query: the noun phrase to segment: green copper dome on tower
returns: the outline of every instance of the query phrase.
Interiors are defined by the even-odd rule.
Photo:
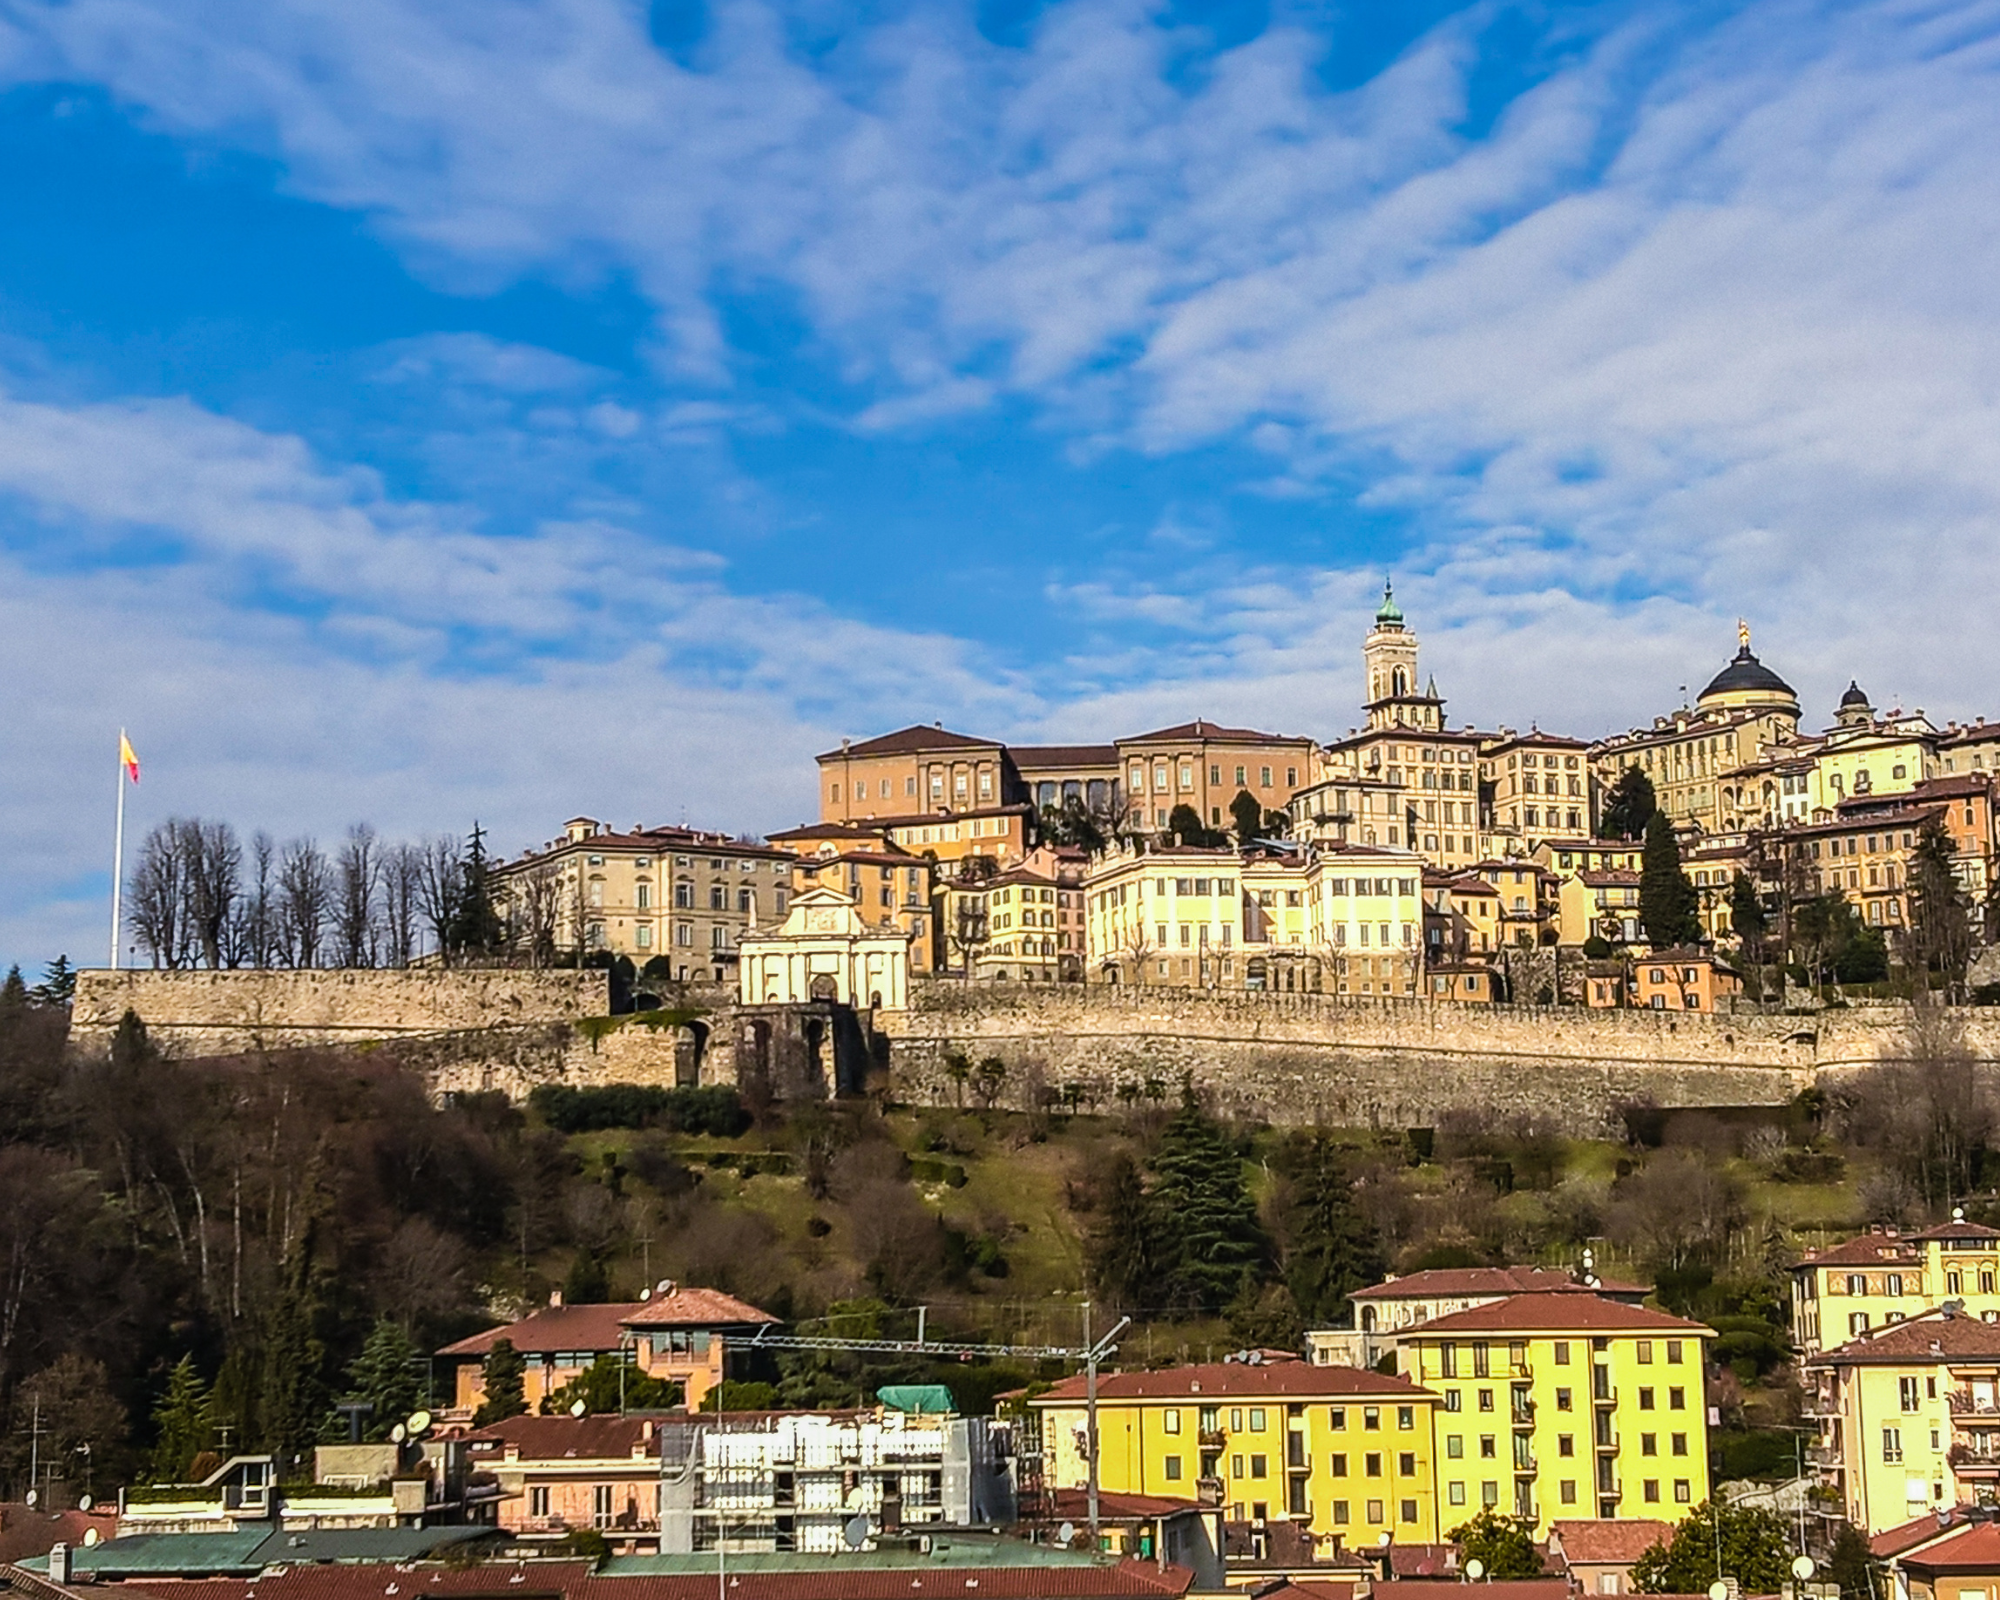
[[[1393,599],[1393,591],[1392,580],[1385,580],[1383,603],[1375,615],[1375,620],[1378,625],[1393,625],[1400,626],[1404,621],[1404,615]]]

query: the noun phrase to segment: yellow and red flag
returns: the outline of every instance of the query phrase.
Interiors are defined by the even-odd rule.
[[[139,760],[127,736],[121,730],[120,739],[120,760],[130,780],[136,784],[140,778],[140,765]]]

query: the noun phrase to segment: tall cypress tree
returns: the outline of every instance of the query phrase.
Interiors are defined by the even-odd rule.
[[[1600,815],[1598,836],[1609,839],[1630,839],[1639,837],[1645,832],[1656,812],[1656,794],[1652,782],[1642,770],[1636,766],[1627,768],[1610,790]]]
[[[1379,1280],[1385,1270],[1375,1232],[1359,1212],[1342,1155],[1328,1134],[1315,1130],[1294,1160],[1291,1190],[1284,1213],[1286,1283],[1309,1326],[1328,1326],[1346,1322],[1353,1292]]]
[[[1181,1106],[1165,1130],[1151,1165],[1154,1179],[1151,1196],[1167,1253],[1165,1283],[1170,1301],[1187,1309],[1213,1311],[1228,1305],[1266,1258],[1267,1246],[1243,1177],[1241,1160],[1217,1124],[1203,1113],[1191,1087],[1184,1088]]]
[[[1091,1280],[1099,1295],[1128,1308],[1157,1306],[1163,1298],[1162,1245],[1156,1207],[1132,1158],[1120,1153],[1107,1176],[1097,1226],[1089,1239],[1088,1256]]]
[[[208,1387],[197,1372],[191,1355],[184,1355],[169,1372],[167,1387],[153,1417],[158,1432],[150,1463],[151,1476],[155,1482],[184,1482],[197,1455],[209,1448],[214,1429],[211,1423]]]
[[[268,1449],[277,1457],[281,1480],[296,1468],[310,1453],[329,1408],[323,1376],[324,1350],[314,1331],[316,1303],[311,1280],[312,1241],[310,1229],[286,1262],[285,1280],[268,1317],[260,1395],[263,1429]]]
[[[1648,943],[1657,949],[1700,941],[1702,930],[1696,912],[1698,902],[1695,889],[1682,868],[1678,844],[1666,813],[1656,811],[1646,826],[1640,889],[1640,916]]]
[[[1961,999],[1971,952],[1972,923],[1970,901],[1954,870],[1955,854],[1951,836],[1935,815],[1924,823],[1908,866],[1909,929],[1907,959],[1921,990],[1931,970],[1943,976],[1947,1002]]]
[[[500,1338],[490,1348],[483,1370],[484,1401],[474,1413],[474,1425],[482,1427],[526,1412],[525,1387],[525,1361],[509,1339]]]

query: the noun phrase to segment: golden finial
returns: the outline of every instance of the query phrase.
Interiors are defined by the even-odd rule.
[[[1739,618],[1737,624],[1740,646],[1745,651],[1749,650],[1751,639],[1750,629],[1746,620]]]

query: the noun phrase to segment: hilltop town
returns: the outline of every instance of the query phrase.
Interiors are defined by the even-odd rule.
[[[1018,745],[925,724],[848,742],[817,757],[818,819],[757,840],[681,827],[615,829],[585,816],[570,820],[559,838],[498,866],[493,877],[514,955],[539,963],[567,951],[607,952],[676,981],[738,983],[747,1002],[787,997],[743,956],[744,939],[769,935],[804,892],[842,896],[871,935],[905,946],[908,974],[999,984],[1069,983],[1706,1011],[1821,1000],[1834,991],[1910,993],[1913,969],[1959,999],[1978,952],[2000,929],[1992,902],[2000,723],[1935,726],[1921,711],[1877,710],[1852,682],[1818,732],[1789,684],[1753,652],[1748,631],[1695,699],[1629,732],[1591,742],[1548,730],[1452,726],[1436,682],[1420,673],[1418,639],[1388,589],[1361,648],[1364,723],[1331,740],[1195,721],[1089,745]]]

